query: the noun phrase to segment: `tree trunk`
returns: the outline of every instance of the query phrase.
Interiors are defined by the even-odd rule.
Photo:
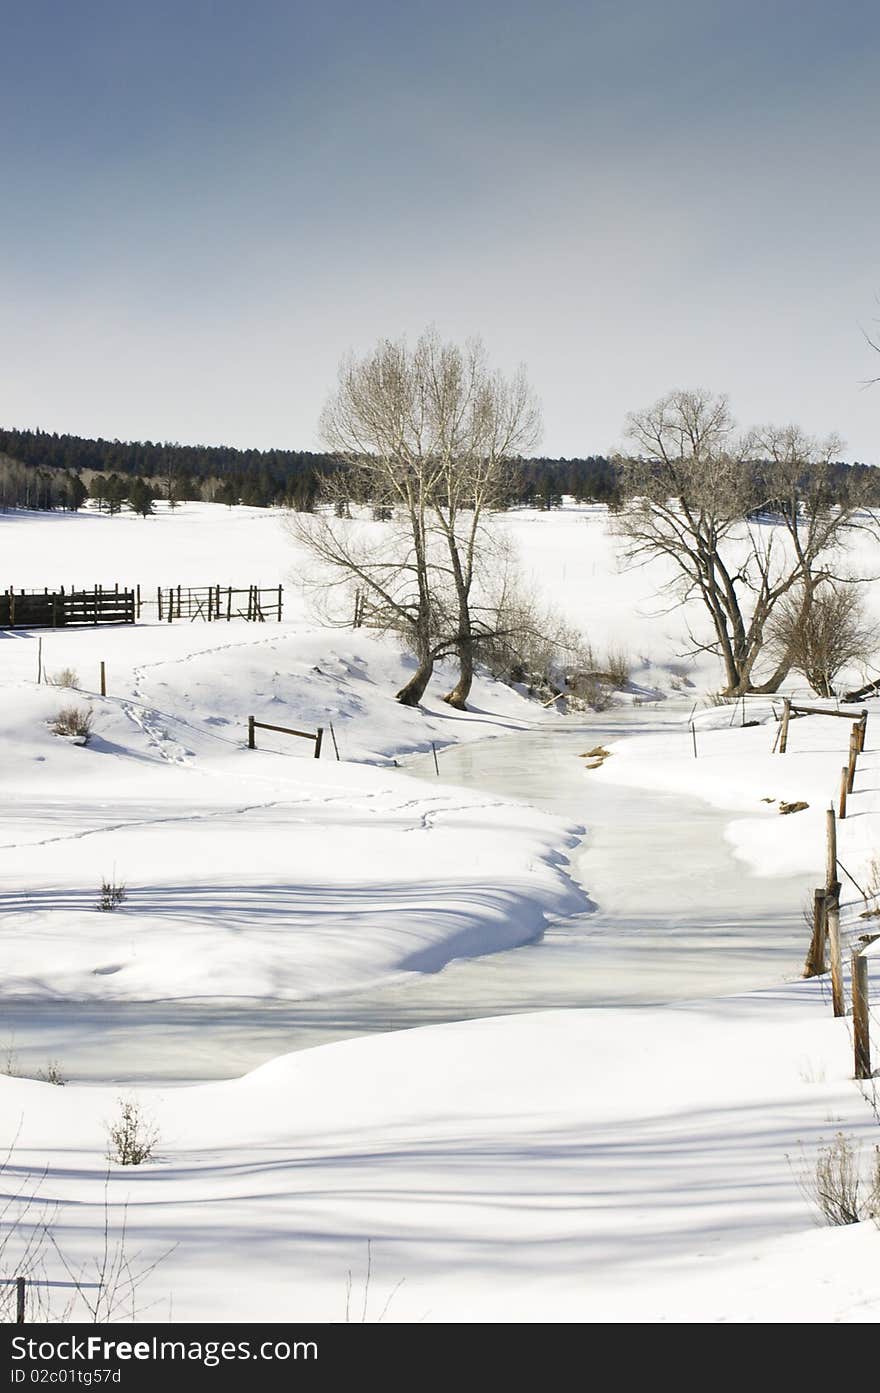
[[[434,662],[433,655],[421,660],[416,671],[406,684],[396,693],[396,701],[406,706],[418,706],[430,681],[433,672]]]
[[[469,636],[460,641],[457,647],[457,651],[460,667],[459,677],[454,688],[443,697],[444,701],[453,707],[460,710],[466,710],[466,704],[472,685],[474,674],[474,648],[473,639]]]

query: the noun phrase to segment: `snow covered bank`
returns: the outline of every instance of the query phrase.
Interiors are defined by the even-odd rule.
[[[585,899],[564,873],[562,849],[576,834],[558,820],[505,801],[411,780],[398,771],[248,750],[232,737],[221,739],[117,699],[93,700],[94,732],[88,746],[74,746],[52,734],[46,722],[69,694],[17,683],[0,691],[0,737],[10,751],[0,832],[6,862],[2,879],[4,995],[126,1000],[191,997],[293,999],[356,988],[399,972],[436,970],[451,958],[515,946],[539,934],[546,917],[581,909]],[[126,885],[126,899],[113,913],[98,910],[99,889],[105,879]]]
[[[825,859],[825,809],[837,806],[842,767],[847,762],[850,725],[846,720],[814,715],[791,721],[787,754],[773,753],[773,743],[779,727],[771,720],[749,728],[730,724],[733,713],[729,708],[705,713],[696,720],[697,758],[686,719],[677,730],[637,737],[611,746],[611,754],[599,769],[585,771],[584,777],[634,788],[647,788],[697,797],[736,814],[725,831],[738,856],[759,876],[812,874],[816,885],[823,880]],[[865,752],[860,756],[853,794],[849,797],[846,819],[838,826],[838,848],[841,861],[864,889],[871,876],[870,861],[880,850],[880,709],[870,701]],[[807,809],[781,816],[782,804],[808,803]],[[844,900],[862,899],[850,881],[844,885]]]
[[[176,1244],[141,1293],[152,1318],[184,1320],[344,1320],[346,1275],[352,1269],[359,1311],[369,1240],[373,1252],[367,1317],[375,1320],[401,1279],[385,1318],[394,1321],[873,1320],[880,1314],[879,1233],[869,1222],[854,1230],[821,1230],[806,1194],[817,1150],[842,1130],[868,1154],[878,1135],[871,1111],[850,1081],[847,1024],[830,1018],[819,981],[744,997],[658,1009],[548,1012],[379,1036],[280,1058],[237,1081],[139,1095],[142,1108],[160,1132],[154,1160],[136,1169],[112,1167],[109,1194],[118,1222],[127,1203],[128,1247],[148,1260]],[[107,1123],[119,1113],[118,1093],[0,1078],[4,1144],[18,1134],[11,1164],[17,1184],[49,1167],[39,1198],[57,1208],[56,1236],[66,1251],[85,1263],[101,1232]]]

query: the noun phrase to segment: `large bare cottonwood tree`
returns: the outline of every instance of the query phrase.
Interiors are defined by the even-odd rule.
[[[486,517],[500,502],[509,458],[531,448],[538,438],[539,412],[522,370],[509,379],[490,369],[482,343],[475,339],[462,346],[442,342],[433,331],[424,332],[412,349],[403,341],[383,341],[363,358],[347,357],[340,367],[337,385],[321,416],[322,438],[345,466],[325,482],[325,503],[354,498],[391,512],[394,519],[377,534],[335,515],[345,509],[325,508],[314,517],[300,516],[291,520],[293,534],[344,583],[355,582],[367,595],[373,617],[405,634],[417,658],[416,671],[396,696],[402,704],[415,705],[421,700],[438,657],[454,651],[460,661],[460,678],[445,699],[463,707],[471,686],[476,644],[505,621],[475,593],[489,553],[485,530]]]
[[[872,523],[860,516],[860,485],[832,475],[832,462],[841,446],[836,437],[817,442],[795,427],[767,427],[746,436],[737,435],[726,397],[703,391],[675,391],[627,420],[627,432],[638,452],[622,461],[623,483],[627,501],[615,524],[631,563],[665,556],[673,565],[679,599],[699,598],[710,621],[712,638],[693,646],[719,654],[725,669],[725,692],[776,691],[791,666],[792,653],[776,649],[774,670],[758,684],[754,669],[764,649],[768,622],[782,599],[796,592],[805,617],[819,588],[834,580],[845,529]]]

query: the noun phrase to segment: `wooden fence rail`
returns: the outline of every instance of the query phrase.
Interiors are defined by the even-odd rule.
[[[248,749],[256,749],[255,734],[256,729],[262,729],[315,741],[314,758],[320,759],[323,736],[323,727],[318,727],[316,733],[307,732],[295,729],[256,721],[253,716],[248,716]]]

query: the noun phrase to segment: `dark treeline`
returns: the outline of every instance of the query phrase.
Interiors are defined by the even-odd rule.
[[[518,461],[511,471],[508,502],[513,506],[522,505],[549,508],[561,505],[563,496],[567,495],[580,502],[588,501],[603,502],[614,508],[621,503],[620,470],[613,461],[602,456],[590,456],[585,458],[559,459],[540,457]]]
[[[74,480],[97,473],[116,477],[123,482],[133,476],[157,482],[157,495],[177,502],[194,499],[259,506],[286,504],[308,511],[317,499],[322,476],[340,466],[332,455],[301,451],[236,449],[231,447],[112,441],[38,431],[0,429],[0,453],[28,469],[27,475],[15,472],[0,506],[69,507],[63,487],[50,481],[57,470]],[[619,501],[619,473],[612,460],[599,456],[570,459],[536,458],[517,462],[510,472],[507,504],[549,508],[560,505],[563,496],[612,504]],[[33,483],[38,473],[42,481],[39,491]]]
[[[334,455],[303,451],[240,449],[230,447],[144,442],[120,442],[39,431],[0,429],[0,508],[78,509],[89,495],[112,511],[125,500],[142,512],[147,492],[133,481],[148,481],[150,494],[177,503],[192,499],[260,507],[283,505],[310,512],[318,498],[322,476],[341,467]],[[504,502],[509,506],[558,507],[566,495],[580,502],[601,502],[616,510],[623,503],[620,468],[614,460],[596,455],[580,458],[534,458],[516,461],[510,469]],[[870,465],[835,465],[833,477],[840,481],[840,492],[857,475],[864,484],[866,501],[880,507],[880,471]],[[753,465],[757,481],[761,475],[761,464]]]
[[[76,477],[96,473],[156,480],[160,496],[180,501],[190,498],[264,506],[282,502],[307,508],[317,495],[320,476],[335,466],[330,455],[301,451],[269,450],[241,450],[230,447],[147,442],[120,442],[38,431],[0,429],[0,453],[34,470],[62,471]]]

